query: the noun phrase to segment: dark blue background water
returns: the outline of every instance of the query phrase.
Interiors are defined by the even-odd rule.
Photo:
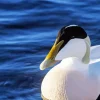
[[[59,31],[61,27],[66,25],[75,24],[82,26],[90,36],[92,41],[92,45],[95,45],[100,44],[100,1],[98,0],[89,0],[85,1],[79,0],[0,0],[0,100],[41,100],[40,93],[40,88],[41,82],[44,76],[47,72],[47,70],[45,71],[40,71],[39,69],[39,65],[51,47],[54,41],[58,31]]]

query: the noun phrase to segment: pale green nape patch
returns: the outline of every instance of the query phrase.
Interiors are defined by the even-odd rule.
[[[90,39],[88,36],[85,40],[86,46],[86,51],[85,55],[82,60],[83,63],[88,64],[90,61],[90,48],[91,44]]]

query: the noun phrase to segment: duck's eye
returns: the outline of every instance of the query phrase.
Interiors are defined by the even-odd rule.
[[[74,36],[71,37],[72,39],[76,37]]]

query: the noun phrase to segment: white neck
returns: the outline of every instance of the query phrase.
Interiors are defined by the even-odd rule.
[[[72,68],[73,69],[83,70],[88,69],[88,64],[84,64],[81,59],[80,59],[76,57],[70,57],[63,59],[60,64],[61,66],[61,68],[63,68],[67,70]]]

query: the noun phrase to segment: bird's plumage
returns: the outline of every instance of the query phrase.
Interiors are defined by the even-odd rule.
[[[84,30],[78,26],[70,26],[66,27],[63,27],[58,35],[58,36],[54,45],[50,52],[46,58],[42,63],[41,66],[40,64],[41,69],[48,68],[46,67],[51,66],[51,63],[59,60],[60,61],[61,61],[58,65],[54,66],[45,76],[42,82],[41,87],[41,91],[43,99],[44,100],[96,100],[98,97],[100,93],[100,53],[100,45],[96,46],[93,46],[90,48],[91,43],[89,38]],[[65,40],[65,36],[67,37],[68,34],[68,33],[72,33],[68,37],[70,37],[74,36],[74,38],[70,38],[69,40]],[[77,32],[80,32],[80,34],[78,33],[77,35]],[[72,30],[70,29],[74,29],[74,31]],[[57,44],[61,43],[60,44],[60,45]],[[65,42],[60,42],[63,41]],[[76,34],[75,32],[76,30]],[[62,36],[63,34],[64,36]],[[89,61],[90,59],[90,63]],[[63,33],[64,32],[66,33]],[[56,46],[57,45],[59,46]]]
[[[98,55],[98,58],[97,58],[91,54],[91,59],[89,66],[87,65],[89,64],[83,64],[79,62],[77,58],[69,58],[65,59],[59,64],[54,67],[48,72],[43,81],[41,89],[43,89],[42,91],[42,95],[44,95],[44,97],[49,99],[50,100],[67,100],[68,97],[68,100],[96,100],[100,93],[100,55]],[[96,51],[100,51],[100,45],[98,48],[92,49],[93,47],[91,48],[91,53],[93,53],[93,55],[98,52],[94,52],[96,49]],[[57,95],[59,96],[56,96]]]

